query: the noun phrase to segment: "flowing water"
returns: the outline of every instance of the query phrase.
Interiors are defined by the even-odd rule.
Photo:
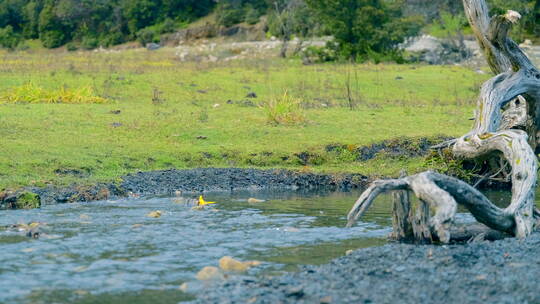
[[[388,196],[382,196],[355,228],[345,228],[347,212],[360,193],[356,192],[338,193],[321,193],[275,192],[238,192],[231,194],[207,194],[205,199],[219,202],[199,210],[193,210],[179,198],[128,199],[78,204],[55,205],[33,210],[0,211],[0,227],[31,222],[45,223],[38,239],[32,239],[16,229],[0,229],[0,303],[176,303],[193,299],[193,295],[178,288],[185,282],[196,285],[196,273],[205,266],[217,266],[219,258],[229,255],[237,259],[262,261],[262,265],[250,269],[248,274],[253,276],[273,274],[294,270],[300,265],[326,263],[332,259],[344,255],[347,250],[380,245],[385,243],[385,236],[389,233],[391,204]],[[148,217],[149,212],[160,210],[163,214],[158,218]],[[493,193],[491,199],[504,200],[509,196]],[[267,200],[259,203],[248,203],[250,197]]]

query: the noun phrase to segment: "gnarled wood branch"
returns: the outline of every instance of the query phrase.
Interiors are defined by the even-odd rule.
[[[537,131],[540,124],[540,73],[514,41],[507,36],[512,26],[522,17],[516,11],[509,11],[504,15],[489,18],[487,5],[484,0],[463,0],[465,11],[477,39],[486,56],[487,62],[494,73],[498,74],[483,85],[478,99],[475,122],[472,130],[463,136],[444,145],[453,146],[452,150],[455,156],[471,159],[494,156],[501,153],[512,169],[512,198],[507,208],[503,209],[497,207],[473,187],[454,178],[431,172],[427,172],[399,179],[374,182],[362,195],[349,213],[349,226],[358,219],[373,202],[376,196],[385,191],[410,190],[425,204],[429,205],[435,212],[429,221],[430,232],[443,242],[447,242],[451,239],[450,227],[453,221],[457,204],[465,206],[478,221],[493,229],[511,234],[521,238],[528,236],[540,219],[540,212],[534,208],[534,201],[538,167],[535,152],[537,145]],[[394,220],[402,226],[409,222],[402,220]]]

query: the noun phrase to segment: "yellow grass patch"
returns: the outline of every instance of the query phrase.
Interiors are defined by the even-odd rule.
[[[79,88],[71,89],[64,87],[57,90],[48,90],[37,86],[32,83],[28,83],[21,86],[9,88],[4,92],[0,92],[0,103],[54,103],[77,104],[100,104],[110,102],[107,99],[97,96],[92,88],[88,86]]]

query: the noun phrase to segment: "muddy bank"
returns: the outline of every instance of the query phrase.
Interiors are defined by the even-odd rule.
[[[282,189],[311,190],[315,189],[336,190],[346,190],[365,187],[373,178],[358,174],[318,174],[292,170],[274,169],[260,170],[262,169],[214,168],[199,168],[201,169],[178,170],[174,169],[130,174],[121,178],[120,182],[102,183],[91,185],[73,185],[66,187],[49,186],[42,188],[30,187],[14,192],[0,192],[0,209],[11,208],[33,208],[49,204],[93,201],[133,195],[138,196],[175,195],[178,191],[192,193],[215,191]],[[343,153],[348,157],[352,156],[355,162],[365,162],[379,156],[388,158],[419,157],[430,155],[430,147],[447,139],[446,135],[427,138],[399,138],[383,141],[367,146],[359,146],[339,144],[328,144],[324,148],[325,157],[341,157]],[[297,165],[309,166],[317,164],[322,156],[312,151],[305,151],[289,156],[297,160]],[[37,201],[27,199],[37,194]],[[456,172],[442,172],[452,175]],[[485,183],[488,187],[497,186]]]
[[[121,183],[105,183],[89,186],[52,187],[38,188],[28,188],[23,191],[5,194],[0,200],[0,208],[25,208],[21,201],[30,193],[38,194],[41,203],[32,207],[62,203],[83,202],[101,200],[118,197],[139,196],[175,195],[179,191],[186,193],[196,193],[216,191],[279,189],[308,190],[314,189],[341,190],[346,190],[365,187],[369,181],[368,177],[358,174],[336,174],[330,175],[299,172],[287,170],[270,170],[223,168],[204,168],[200,169],[180,170],[169,170],[146,172],[140,172],[123,177]]]
[[[540,297],[536,277],[540,270],[540,234],[536,233],[525,240],[507,239],[494,242],[485,242],[463,245],[439,246],[419,246],[400,244],[391,244],[379,247],[358,250],[349,255],[337,259],[326,265],[305,267],[301,271],[276,277],[267,277],[258,279],[237,277],[211,285],[198,295],[197,303],[540,303]]]

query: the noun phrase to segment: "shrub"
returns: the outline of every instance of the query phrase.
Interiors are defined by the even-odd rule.
[[[72,42],[66,44],[66,49],[70,52],[77,51],[78,49],[78,47],[76,43]]]
[[[322,47],[310,46],[303,50],[301,54],[304,64],[319,63],[334,61],[337,59],[336,47],[330,41],[326,47]]]
[[[304,123],[306,120],[304,112],[301,106],[301,100],[290,96],[286,91],[282,96],[273,97],[269,101],[263,102],[261,106],[266,113],[268,122],[272,124],[279,125],[291,125]]]
[[[18,46],[21,41],[21,37],[18,35],[13,31],[13,27],[8,25],[4,28],[0,29],[0,47],[6,48],[9,49],[14,49]]]
[[[81,48],[87,50],[89,50],[97,48],[99,45],[98,39],[97,39],[93,37],[84,37],[81,42]]]
[[[245,22],[252,25],[258,23],[260,19],[260,15],[259,11],[250,6],[246,9],[246,11],[244,19]]]
[[[148,28],[144,28],[137,32],[136,37],[137,35],[137,40],[144,46],[148,43],[159,42],[159,36],[154,29]]]
[[[397,45],[407,37],[417,34],[422,25],[421,17],[401,17],[401,9],[397,6],[402,1],[391,2],[380,0],[306,0],[307,4],[316,14],[329,33],[334,37],[340,57],[357,61],[364,61],[368,59],[370,54],[383,54],[397,52]]]
[[[62,31],[54,30],[52,31],[42,32],[40,35],[40,39],[44,47],[49,48],[54,48],[62,46],[65,42],[65,36]]]
[[[244,15],[245,13],[243,7],[236,7],[228,3],[224,3],[219,5],[216,11],[217,18],[217,23],[222,26],[229,27],[240,22],[244,21]]]

